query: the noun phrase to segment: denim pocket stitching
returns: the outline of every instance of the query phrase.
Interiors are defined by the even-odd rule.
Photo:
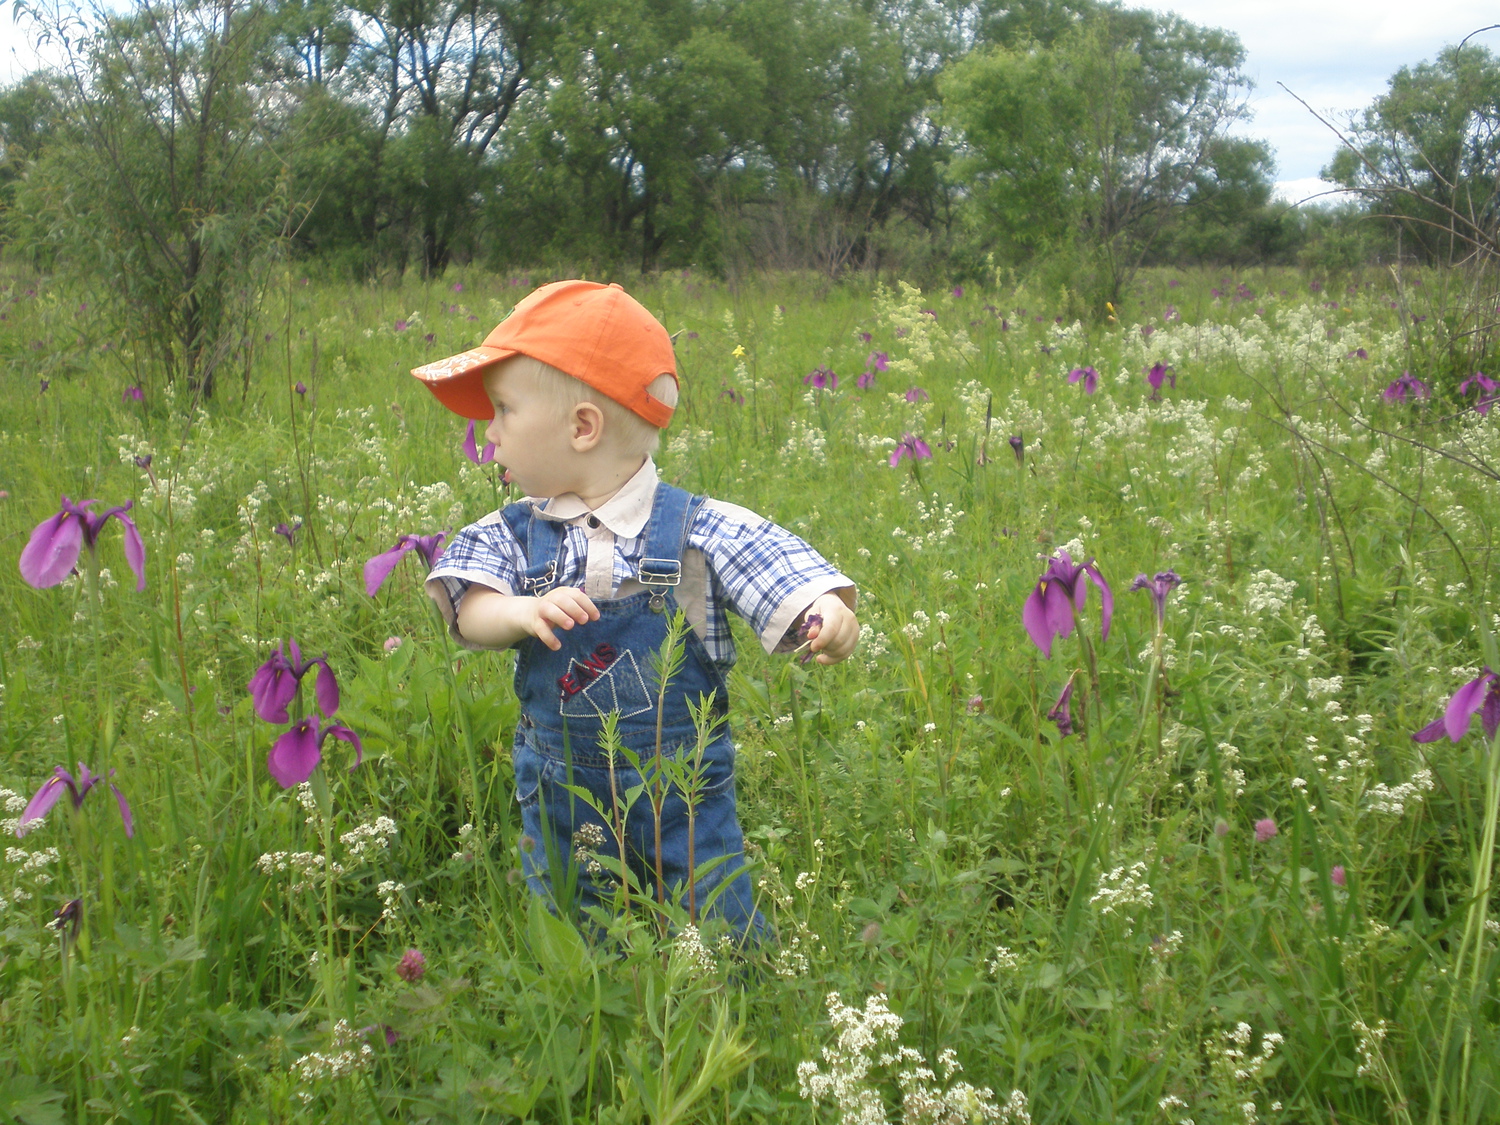
[[[559,711],[563,717],[600,719],[612,712],[618,712],[622,719],[649,712],[653,706],[645,681],[633,653],[626,651],[618,656],[614,663],[590,684],[571,696],[563,697]]]

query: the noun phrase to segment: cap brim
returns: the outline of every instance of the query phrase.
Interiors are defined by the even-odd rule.
[[[477,420],[487,420],[493,417],[493,406],[483,386],[484,372],[519,353],[512,349],[481,346],[448,358],[413,369],[411,374],[423,382],[442,405],[464,417]]]

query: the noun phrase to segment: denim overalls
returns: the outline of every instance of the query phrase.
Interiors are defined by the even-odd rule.
[[[575,835],[588,823],[603,828],[604,846],[586,849],[613,856],[616,846],[612,830],[594,809],[565,786],[583,787],[606,810],[612,809],[610,763],[599,747],[604,715],[617,713],[619,738],[647,768],[657,748],[659,685],[651,664],[666,637],[668,618],[679,609],[674,594],[691,519],[705,499],[659,482],[644,535],[647,548],[636,578],[647,589],[623,598],[596,601],[600,620],[555,631],[563,646],[555,653],[533,637],[520,641],[514,686],[522,709],[515,740],[514,764],[524,832],[533,842],[521,857],[531,890],[549,902],[554,899],[550,863],[574,864],[580,904],[594,905],[614,897],[613,879],[573,860]],[[735,803],[733,743],[722,725],[704,753],[706,778],[693,819],[693,866],[727,856],[694,887],[697,908],[726,880],[710,914],[726,920],[736,935],[764,933],[765,922],[754,906]],[[727,685],[695,631],[688,629],[682,666],[670,682],[661,717],[661,752],[666,758],[695,751],[697,736],[687,704],[712,695],[711,715],[727,713]],[[527,567],[517,595],[541,596],[551,589],[561,568],[564,524],[536,517],[529,503],[509,505],[501,514],[525,552]],[[689,815],[680,792],[672,788],[662,810],[661,857],[667,896],[688,905]],[[631,808],[626,824],[629,864],[646,893],[656,896],[656,826],[645,794]],[[622,756],[615,761],[614,789],[623,808],[626,791],[642,784],[641,777]]]

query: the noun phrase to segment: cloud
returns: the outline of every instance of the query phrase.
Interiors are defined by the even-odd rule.
[[[1282,182],[1301,182],[1315,177],[1336,151],[1338,139],[1277,83],[1282,83],[1321,114],[1340,125],[1386,90],[1389,77],[1402,66],[1433,59],[1444,46],[1456,43],[1475,30],[1498,22],[1493,0],[1445,0],[1441,5],[1389,0],[1257,0],[1252,4],[1227,4],[1220,0],[1177,0],[1143,6],[1176,13],[1191,22],[1233,31],[1246,49],[1245,74],[1257,84],[1250,100],[1255,119],[1234,129],[1234,134],[1268,140],[1276,154]],[[1500,32],[1490,32],[1471,40],[1500,52]]]

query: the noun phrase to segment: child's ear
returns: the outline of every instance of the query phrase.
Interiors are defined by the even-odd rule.
[[[596,448],[602,440],[605,419],[602,411],[596,404],[589,402],[581,402],[571,410],[568,417],[569,435],[571,445],[576,451],[585,452]]]

